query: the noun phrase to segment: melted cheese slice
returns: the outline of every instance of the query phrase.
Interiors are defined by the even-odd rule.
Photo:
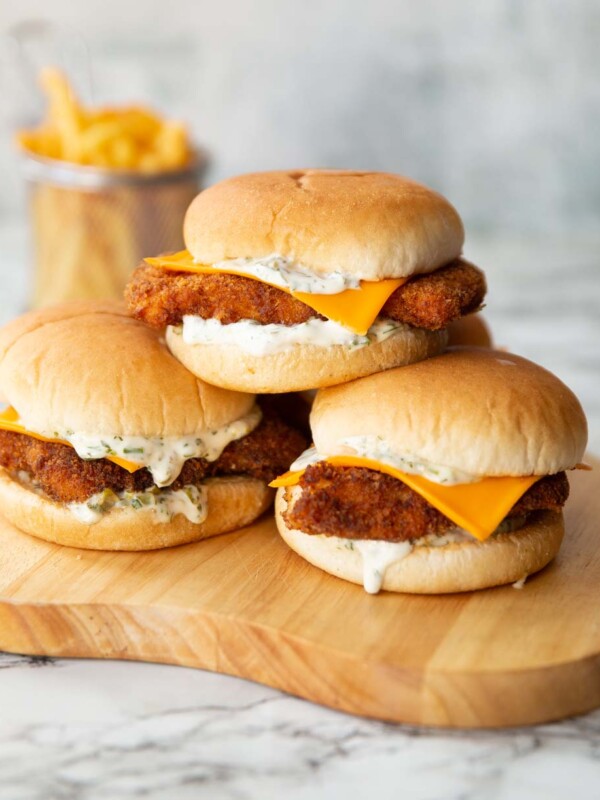
[[[238,270],[229,272],[225,269],[215,269],[214,267],[195,263],[189,251],[181,251],[168,256],[144,259],[146,263],[166,270],[204,274],[227,274],[238,275],[269,284],[291,295],[320,314],[360,335],[365,335],[375,320],[384,305],[394,291],[406,282],[409,278],[389,279],[378,281],[361,281],[359,289],[349,289],[333,295],[298,292],[268,282]]]
[[[387,474],[402,481],[458,526],[469,532],[480,541],[486,540],[496,529],[513,506],[521,497],[542,476],[510,477],[488,477],[474,483],[450,485],[437,484],[421,476],[408,474],[386,464],[361,457],[347,456],[334,456],[327,459],[327,463],[338,466],[351,466],[367,468]],[[286,473],[269,484],[273,487],[292,486],[298,483],[305,470]]]
[[[60,439],[53,439],[28,430],[21,422],[18,414],[14,408],[9,407],[0,412],[0,430],[4,430],[24,434],[41,441],[56,443],[72,446],[68,441]],[[135,472],[143,467],[140,465],[117,456],[107,456],[106,460],[111,461],[131,473]]]

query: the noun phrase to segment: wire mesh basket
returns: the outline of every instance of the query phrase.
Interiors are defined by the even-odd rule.
[[[183,249],[182,227],[185,210],[200,189],[208,159],[202,151],[196,151],[194,160],[183,169],[152,174],[96,168],[66,163],[27,154],[23,156],[23,168],[27,182],[34,257],[33,294],[32,304],[37,307],[74,299],[121,298],[124,287],[132,271],[145,256]]]

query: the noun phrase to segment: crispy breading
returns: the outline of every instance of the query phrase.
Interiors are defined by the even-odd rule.
[[[380,315],[417,327],[433,330],[443,329],[453,321],[478,309],[481,305],[486,293],[486,284],[483,272],[469,263],[459,259],[455,262],[432,273],[414,278],[396,290],[383,307]]]
[[[442,534],[455,527],[454,523],[401,481],[389,475],[365,468],[336,466],[321,462],[308,467],[300,480],[301,494],[283,514],[288,526],[312,534],[336,535],[343,538],[383,540],[396,542],[417,539],[427,534]],[[559,510],[566,501],[570,489],[565,472],[539,479],[513,507],[507,516],[512,517],[525,515],[538,510]]]
[[[260,281],[228,274],[200,274],[171,272],[142,263],[134,273],[125,293],[129,311],[134,317],[158,328],[180,324],[185,314],[218,319],[223,325],[250,318],[262,324],[296,325],[313,318],[325,319],[309,307],[285,292]],[[481,270],[460,259],[427,275],[417,275],[395,291],[384,306],[380,315],[417,327],[434,330],[446,327],[452,321],[479,308],[486,293],[485,279]]]
[[[105,459],[82,460],[71,446],[58,443],[44,442],[23,434],[0,430],[0,465],[12,473],[25,471],[37,486],[51,498],[61,503],[80,502],[105,489],[116,491],[142,491],[153,486],[152,474],[145,468],[132,473]],[[188,484],[198,484],[207,477],[234,475],[246,475],[268,482],[284,471],[306,446],[306,441],[300,433],[274,416],[265,416],[257,428],[246,436],[230,443],[215,462],[197,458],[186,461],[180,475],[170,488],[177,489]]]
[[[142,264],[134,273],[124,293],[130,315],[156,328],[181,324],[184,315],[192,315],[219,320],[224,325],[252,318],[263,324],[299,324],[318,316],[311,308],[284,292],[263,282],[244,277],[227,274],[205,274],[177,273]]]

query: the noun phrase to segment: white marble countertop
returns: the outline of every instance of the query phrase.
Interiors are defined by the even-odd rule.
[[[129,663],[52,660],[0,655],[0,800],[116,800],[138,798],[241,800],[286,796],[286,800],[376,797],[380,800],[405,797],[415,800],[556,800],[571,797],[583,800],[600,799],[600,711],[577,719],[541,726],[496,732],[446,732],[384,724],[343,715],[241,680],[183,668]],[[486,269],[489,281],[487,316],[498,342],[549,367],[579,394],[590,420],[590,449],[600,453],[600,241],[517,241],[490,238],[471,241],[465,254]],[[0,324],[26,306],[26,234],[21,224],[0,225]]]

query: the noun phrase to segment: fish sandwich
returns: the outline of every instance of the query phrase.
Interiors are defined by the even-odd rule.
[[[557,377],[519,356],[491,350],[459,347],[432,359],[318,392],[310,417],[314,446],[292,465],[289,472],[270,484],[278,488],[275,513],[280,534],[292,549],[314,565],[345,580],[363,584],[367,592],[390,591],[432,594],[465,591],[518,582],[543,568],[557,555],[564,533],[562,509],[570,490],[565,471],[577,467],[583,456],[587,437],[586,419],[577,398]]]
[[[457,211],[441,195],[409,179],[392,174],[330,170],[301,170],[250,174],[226,180],[202,192],[191,204],[183,224],[187,251],[147,260],[135,273],[125,292],[129,311],[135,317],[166,332],[166,341],[173,354],[195,375],[218,386],[246,392],[277,393],[330,386],[390,368],[416,362],[441,352],[445,348],[449,323],[480,308],[487,288],[482,271],[461,258],[465,231]]]
[[[258,517],[273,501],[268,482],[287,466],[285,455],[298,455],[306,444],[302,436],[271,414],[263,413],[254,396],[221,389],[199,381],[172,356],[156,331],[128,317],[120,304],[79,302],[26,314],[0,330],[0,393],[10,405],[0,413],[0,505],[3,515],[20,530],[58,544],[101,550],[146,550],[195,541],[247,525]]]

